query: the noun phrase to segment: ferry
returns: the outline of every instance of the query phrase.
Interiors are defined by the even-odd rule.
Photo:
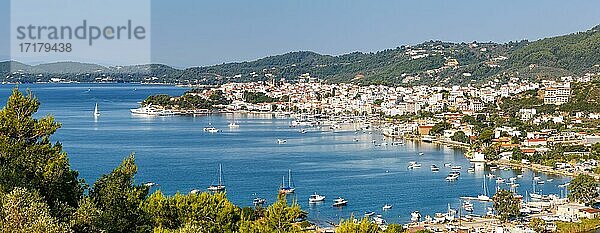
[[[334,200],[333,206],[336,207],[346,206],[348,202],[348,201],[340,197],[339,197],[335,199]]]
[[[311,203],[321,202],[324,201],[326,197],[318,194],[316,192],[312,195],[310,195],[309,200],[310,204]]]

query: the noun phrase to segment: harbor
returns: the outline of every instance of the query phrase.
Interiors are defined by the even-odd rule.
[[[496,183],[498,176],[507,180],[519,176],[516,192],[524,196],[531,192],[534,177],[541,177],[546,183],[535,188],[543,195],[564,193],[564,188],[557,187],[568,182],[568,177],[547,175],[529,170],[498,169],[493,171],[484,166],[473,166],[465,156],[464,150],[431,142],[385,137],[378,122],[368,124],[365,120],[334,119],[336,124],[322,122],[312,125],[311,121],[268,114],[238,113],[204,114],[195,116],[140,116],[130,112],[144,96],[155,92],[182,93],[185,89],[170,87],[108,85],[91,88],[85,85],[67,84],[71,86],[58,96],[54,87],[32,87],[40,99],[46,103],[40,110],[41,115],[51,111],[64,125],[54,139],[65,143],[65,149],[72,157],[71,162],[85,180],[93,181],[114,166],[113,162],[132,152],[136,153],[140,171],[135,180],[154,183],[150,189],[159,189],[169,196],[178,192],[207,191],[207,187],[224,187],[229,199],[240,206],[267,205],[275,201],[282,186],[294,187],[294,192],[288,193],[288,201],[295,201],[307,212],[309,221],[323,228],[330,228],[351,216],[361,217],[368,213],[376,222],[411,224],[411,213],[419,211],[422,222],[428,214],[433,219],[437,213],[447,213],[449,209],[456,210],[456,220],[460,219],[458,212],[464,213],[462,197],[476,197],[482,193],[482,182],[486,180],[490,198],[497,188],[510,189],[509,182]],[[492,203],[472,201],[472,216],[485,216]],[[113,145],[113,153],[107,154],[94,145],[85,143],[75,135],[83,134],[102,145]],[[74,105],[63,100],[75,96],[83,101]],[[453,172],[460,173],[453,182],[445,179]],[[210,125],[219,131],[202,130]],[[438,223],[430,226],[444,226],[449,223]],[[310,201],[312,195],[318,199],[323,201]],[[420,165],[409,168],[411,162]],[[434,164],[438,171],[430,169]],[[421,222],[415,226],[426,226]],[[232,122],[238,126],[229,127]]]

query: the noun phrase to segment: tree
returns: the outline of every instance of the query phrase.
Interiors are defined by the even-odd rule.
[[[27,189],[18,187],[9,193],[1,196],[1,203],[0,216],[2,220],[0,223],[0,232],[28,233],[57,232],[72,232],[69,228],[68,224],[59,222],[57,219],[51,216],[49,207],[37,193],[38,192],[29,192]]]
[[[485,145],[491,143],[494,136],[494,132],[490,129],[484,129],[477,138],[478,142]]]
[[[288,205],[285,195],[280,195],[277,201],[267,208],[264,213],[264,217],[255,221],[243,221],[240,227],[240,232],[244,233],[281,232],[300,232],[300,228],[296,225],[292,224],[296,221],[305,217],[305,213],[300,208],[297,204]]]
[[[466,143],[470,142],[469,141],[469,139],[463,131],[458,131],[454,133],[454,135],[450,138],[454,141]]]
[[[500,190],[494,195],[492,199],[494,208],[499,216],[500,220],[505,221],[512,217],[516,217],[519,213],[520,203],[518,199],[513,195],[513,193],[506,190]]]
[[[156,191],[143,203],[142,208],[152,220],[155,228],[160,229],[199,228],[203,232],[237,232],[241,218],[241,210],[227,199],[224,193],[208,193],[204,192],[196,194],[182,194],[178,193],[170,197],[165,197],[160,191]]]
[[[88,232],[101,232],[100,225],[100,217],[102,212],[89,197],[85,197],[79,201],[78,207],[71,217],[70,221],[71,229],[77,232],[87,233]]]
[[[78,173],[70,168],[67,156],[63,151],[61,143],[51,144],[50,137],[60,126],[51,115],[37,119],[33,118],[33,114],[37,112],[40,104],[36,98],[30,93],[25,97],[16,87],[8,100],[6,105],[0,112],[0,191],[6,193],[10,192],[17,187],[22,187],[33,192],[37,191],[49,206],[53,216],[64,217],[69,214],[69,210],[77,206],[77,202],[83,196],[83,189],[82,182],[78,180]]]
[[[451,125],[445,121],[442,121],[442,122],[435,124],[432,128],[429,133],[429,135],[439,135],[443,134],[444,130],[450,129],[451,127]]]
[[[404,229],[402,225],[393,223],[395,224],[389,224],[384,232],[385,233],[403,233],[404,231]]]
[[[353,217],[355,216],[351,216],[349,219],[345,220],[341,220],[339,227],[336,228],[336,232],[339,233],[375,233],[380,232],[380,229],[376,223],[369,221],[369,219],[365,217],[359,222]]]
[[[529,224],[529,227],[533,229],[534,231],[539,233],[544,232],[545,232],[546,228],[546,222],[543,220],[539,218],[533,218]]]
[[[593,177],[584,174],[580,174],[570,182],[570,185],[568,186],[569,192],[568,196],[569,200],[586,204],[590,204],[599,197],[598,188],[598,183]]]
[[[141,232],[150,230],[149,220],[144,213],[139,207],[142,203],[148,193],[148,187],[134,184],[134,176],[137,172],[137,167],[135,164],[135,158],[133,154],[124,159],[120,165],[109,174],[101,176],[94,184],[89,196],[102,212],[100,215],[100,228],[109,232]]]

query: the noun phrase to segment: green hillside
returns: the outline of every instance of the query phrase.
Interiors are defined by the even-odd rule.
[[[238,82],[267,80],[285,78],[292,81],[302,74],[308,73],[312,76],[332,82],[352,82],[360,84],[414,85],[419,84],[476,84],[494,80],[505,83],[511,76],[530,80],[554,79],[564,76],[581,75],[587,72],[600,72],[600,25],[588,31],[544,39],[532,42],[526,41],[503,43],[503,44],[488,42],[455,43],[436,41],[432,41],[410,46],[404,46],[372,53],[357,52],[336,56],[324,55],[308,51],[301,51],[266,57],[258,60],[182,69],[178,69],[159,64],[117,67],[103,67],[98,65],[69,62],[54,63],[31,66],[12,62],[13,70],[23,70],[20,74],[10,75],[10,62],[0,63],[0,72],[3,81],[16,82],[26,82],[45,81],[54,76],[76,81],[93,81],[99,77],[108,77],[125,82],[165,82],[181,84],[217,84],[234,81]]]

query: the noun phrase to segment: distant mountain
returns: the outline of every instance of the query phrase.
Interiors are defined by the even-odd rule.
[[[108,67],[92,64],[69,62],[51,63],[31,66],[16,62],[0,62],[1,81],[20,82],[46,81],[53,76],[75,81],[90,81],[107,80],[129,82],[154,82],[184,84],[217,84],[234,81],[240,82],[279,79],[295,80],[301,75],[307,73],[311,76],[332,82],[351,82],[365,84],[407,85],[436,83],[442,85],[448,84],[481,83],[493,80],[505,82],[510,78],[515,77],[532,80],[541,79],[552,79],[569,75],[579,75],[589,72],[600,72],[600,25],[586,31],[531,42],[527,41],[513,42],[501,44],[489,42],[453,43],[437,41],[432,41],[410,46],[403,46],[372,53],[357,52],[336,56],[324,55],[308,51],[301,51],[272,56],[252,61],[179,69],[159,64]],[[21,71],[14,74],[9,71]]]

